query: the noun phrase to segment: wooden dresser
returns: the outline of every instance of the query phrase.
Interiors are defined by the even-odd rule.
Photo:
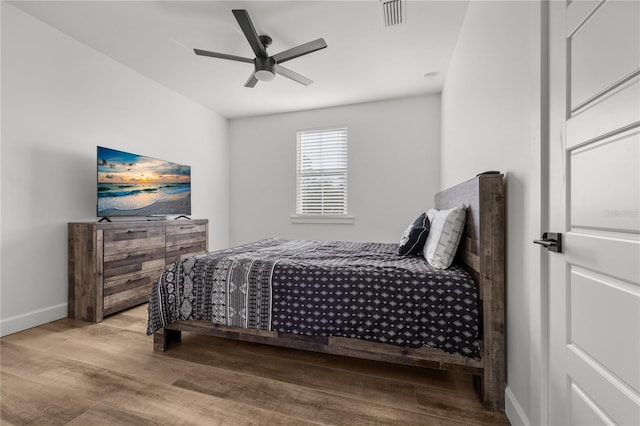
[[[157,280],[167,265],[189,255],[206,252],[208,248],[208,219],[172,220],[68,223],[68,279],[69,283],[68,296],[68,317],[93,322],[102,322],[103,317],[147,301],[152,284]]]

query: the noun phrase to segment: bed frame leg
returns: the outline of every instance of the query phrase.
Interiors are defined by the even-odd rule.
[[[162,328],[154,333],[154,351],[158,351],[163,352],[167,350],[171,342],[180,343],[181,339],[181,331]]]
[[[473,382],[475,390],[482,402],[485,409],[491,411],[504,412],[505,408],[505,393],[504,380],[496,377],[492,377],[490,368],[488,369],[485,367],[484,375],[473,375]]]

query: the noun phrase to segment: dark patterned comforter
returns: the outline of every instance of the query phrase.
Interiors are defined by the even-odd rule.
[[[232,248],[195,256],[176,262],[168,268],[154,285],[150,297],[147,334],[151,334],[176,320],[204,320],[218,324],[306,335],[339,336],[410,347],[432,346],[452,354],[478,358],[478,318],[476,288],[472,279],[462,268],[454,266],[444,271],[430,267],[422,256],[396,256],[397,244],[313,241],[268,239]]]

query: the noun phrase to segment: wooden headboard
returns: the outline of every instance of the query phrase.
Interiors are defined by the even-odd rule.
[[[481,322],[482,356],[484,367],[484,387],[492,385],[496,388],[481,390],[482,394],[493,394],[498,402],[504,394],[505,370],[505,223],[505,204],[503,174],[487,174],[481,175],[443,191],[435,195],[435,208],[440,210],[452,208],[464,203],[468,206],[465,227],[455,261],[463,266],[473,277],[478,287],[478,295],[481,300],[479,305]]]
[[[445,190],[435,195],[435,208],[441,210],[452,208],[464,203],[468,206],[465,227],[456,256],[456,263],[461,264],[472,276],[478,285],[479,295],[483,300],[487,289],[487,281],[504,283],[504,244],[505,232],[504,209],[504,187],[502,174],[492,174],[488,175],[480,175],[472,179]]]

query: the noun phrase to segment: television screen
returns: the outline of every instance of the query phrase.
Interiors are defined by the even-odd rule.
[[[191,167],[135,154],[97,146],[97,215],[102,217],[121,216],[189,215],[191,214],[191,188],[190,183]]]

